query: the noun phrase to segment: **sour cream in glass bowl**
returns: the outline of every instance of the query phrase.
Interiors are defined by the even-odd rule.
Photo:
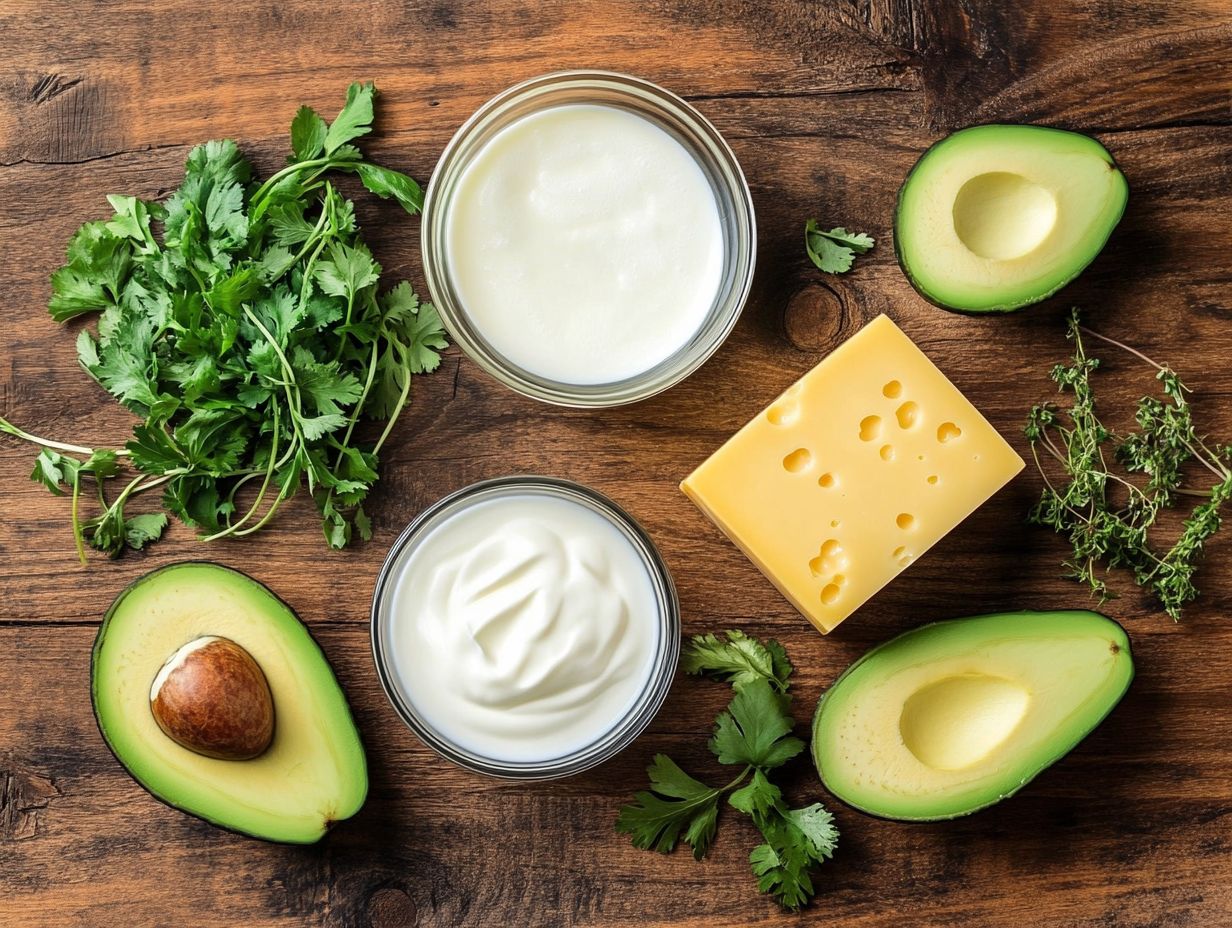
[[[572,71],[540,76],[509,89],[482,106],[453,136],[429,184],[424,209],[423,261],[429,289],[454,340],[485,370],[516,391],[547,402],[576,407],[612,406],[644,399],[681,381],[709,358],[734,326],[750,290],[755,260],[755,221],[750,192],[733,153],[714,127],[684,100],[649,82],[617,73]]]
[[[461,766],[490,775],[521,779],[546,779],[578,773],[615,755],[643,731],[666,697],[679,657],[680,618],[672,580],[653,545],[634,521],[607,498],[577,484],[545,477],[512,477],[478,483],[444,499],[418,517],[394,544],[378,579],[372,611],[372,642],[378,673],[388,696],[405,723],[430,747]]]

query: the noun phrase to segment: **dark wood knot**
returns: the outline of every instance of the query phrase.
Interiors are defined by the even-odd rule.
[[[371,928],[408,928],[416,923],[417,911],[414,903],[405,892],[397,888],[385,887],[374,892],[368,902],[368,915]]]
[[[788,340],[795,348],[805,351],[816,351],[828,348],[842,334],[844,313],[842,300],[837,293],[821,283],[810,283],[797,290],[789,300],[784,311],[784,329]]]

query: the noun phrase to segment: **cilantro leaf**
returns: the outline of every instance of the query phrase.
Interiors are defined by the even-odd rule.
[[[285,246],[299,245],[309,240],[314,233],[315,225],[304,218],[305,204],[297,199],[279,203],[268,210],[267,215],[275,238],[278,244]]]
[[[376,283],[382,270],[366,247],[361,243],[351,246],[338,242],[331,242],[327,250],[328,257],[317,262],[315,279],[325,294],[353,301],[361,290]]]
[[[850,233],[845,228],[837,227],[827,231],[822,230],[815,219],[809,219],[805,226],[805,241],[806,251],[811,261],[823,272],[837,274],[847,272],[851,268],[856,256],[867,253],[875,244],[874,238],[864,233]]]
[[[756,679],[746,683],[738,689],[727,710],[718,717],[710,744],[711,750],[722,764],[741,764],[767,768],[778,767],[804,750],[804,742],[790,735],[792,723],[776,693],[766,679]]]
[[[728,800],[732,807],[750,816],[759,816],[768,814],[781,806],[782,794],[778,787],[771,783],[760,768],[754,773],[752,780],[745,786],[731,793]]]
[[[751,852],[750,861],[760,891],[774,894],[781,905],[790,910],[798,909],[811,898],[815,891],[811,875],[812,868],[832,856],[837,844],[838,834],[831,815],[818,804],[797,810],[787,810],[778,802],[764,812],[754,812],[753,818],[766,841]]]
[[[738,689],[755,680],[770,680],[780,691],[785,690],[792,669],[781,646],[773,640],[764,644],[738,630],[729,630],[724,641],[713,634],[695,635],[682,653],[682,667],[688,673],[698,675],[703,674],[727,681]]]
[[[818,802],[806,807],[787,811],[785,816],[801,833],[810,844],[812,857],[818,861],[831,858],[836,848],[839,835],[834,823],[834,816]]]
[[[349,142],[370,132],[374,116],[373,105],[376,94],[375,86],[371,82],[361,83],[357,82],[351,84],[348,89],[345,105],[328,129],[323,141],[325,155],[333,154],[344,143]]]
[[[49,448],[45,448],[40,451],[35,460],[34,468],[31,474],[31,480],[42,483],[50,492],[57,496],[62,496],[64,492],[62,486],[66,481],[65,466],[68,459],[63,455]]]
[[[112,219],[105,224],[105,228],[115,236],[129,238],[140,245],[142,251],[146,253],[156,252],[157,247],[150,225],[151,219],[161,216],[161,209],[133,196],[108,195],[107,199],[116,212]]]
[[[734,629],[723,635],[695,635],[685,654],[686,670],[730,682],[736,692],[727,710],[718,717],[710,746],[720,763],[744,765],[738,776],[724,787],[714,789],[686,774],[665,755],[657,754],[648,770],[651,790],[637,793],[634,802],[620,810],[616,830],[631,835],[634,846],[669,853],[681,839],[692,845],[695,857],[705,856],[718,827],[719,799],[726,794],[729,807],[750,817],[765,839],[749,856],[760,891],[771,893],[783,908],[795,911],[814,895],[813,870],[833,854],[839,837],[831,816],[819,802],[801,809],[789,809],[778,786],[769,779],[769,771],[803,751],[804,743],[791,735],[789,679],[793,669],[782,646],[772,641],[763,643]]]
[[[304,161],[316,158],[323,151],[327,134],[327,127],[325,121],[314,109],[305,105],[298,110],[291,124],[291,139],[292,155],[296,160]]]
[[[417,215],[423,210],[423,193],[420,185],[407,175],[367,162],[359,162],[354,168],[364,186],[370,191],[385,199],[395,198],[410,215]]]
[[[635,847],[667,853],[674,849],[682,838],[692,847],[694,857],[700,859],[708,851],[717,827],[718,801],[723,791],[710,788],[687,774],[666,755],[656,754],[648,770],[651,791],[637,792],[634,803],[621,809],[616,824],[617,831],[629,834]]]
[[[441,360],[439,351],[448,346],[445,329],[436,309],[432,304],[422,303],[418,311],[414,322],[404,328],[402,333],[407,349],[407,363],[411,372],[415,374],[427,373],[436,370]]]
[[[158,540],[167,526],[168,522],[166,515],[162,513],[149,513],[126,518],[124,522],[124,535],[125,543],[130,547],[138,550],[144,547],[147,543]]]

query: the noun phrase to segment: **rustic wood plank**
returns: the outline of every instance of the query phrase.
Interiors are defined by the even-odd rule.
[[[682,678],[649,733],[613,763],[569,781],[529,786],[473,778],[437,759],[398,724],[373,675],[365,620],[375,572],[393,535],[427,503],[473,480],[524,470],[574,477],[614,496],[655,536],[678,582],[688,633],[735,625],[783,640],[800,668],[796,714],[802,723],[833,676],[871,645],[926,620],[987,610],[1085,605],[1085,593],[1057,577],[1064,547],[1053,535],[1021,524],[1040,482],[1026,473],[832,635],[820,639],[675,488],[681,477],[763,404],[879,311],[890,313],[1018,446],[1025,408],[1050,394],[1047,366],[1067,353],[1059,323],[1071,302],[1090,305],[1094,322],[1181,369],[1214,433],[1232,437],[1232,79],[1228,61],[1232,16],[1223,0],[1031,3],[932,0],[575,2],[353,2],[332,17],[312,2],[246,4],[244,13],[177,0],[52,5],[16,0],[0,8],[0,194],[6,294],[0,310],[0,413],[49,434],[101,443],[118,441],[132,421],[76,368],[71,337],[44,314],[48,278],[75,227],[102,212],[107,191],[158,196],[177,184],[189,145],[212,136],[235,136],[264,172],[281,162],[289,118],[301,101],[332,111],[347,80],[374,77],[385,93],[373,154],[424,179],[455,127],[484,99],[512,82],[556,67],[601,66],[646,75],[691,98],[732,141],[758,201],[760,263],[753,298],[729,343],[689,381],[647,404],[595,413],[556,410],[512,396],[451,350],[440,374],[425,379],[386,453],[373,543],[340,554],[325,553],[308,502],[300,498],[265,536],[204,549],[180,526],[147,553],[80,569],[74,560],[65,505],[28,480],[29,449],[0,442],[0,601],[0,925],[488,926],[901,924],[1088,926],[1127,928],[1232,924],[1232,706],[1226,694],[1232,671],[1232,540],[1212,545],[1200,603],[1178,626],[1133,591],[1106,607],[1132,634],[1140,675],[1120,709],[1076,751],[1011,802],[948,825],[901,826],[837,808],[844,844],[821,875],[823,899],[806,916],[790,918],[756,895],[747,872],[748,829],[732,822],[707,861],[637,852],[610,827],[654,751],[665,750],[699,773],[715,772],[703,736],[724,698],[723,687]],[[204,555],[248,570],[288,600],[317,632],[351,698],[372,759],[373,792],[365,810],[314,848],[278,848],[215,830],[146,797],[106,752],[88,709],[88,656],[95,622],[119,589],[151,567]],[[1035,121],[1097,132],[1130,177],[1131,207],[1105,252],[1071,289],[1033,311],[1002,319],[962,319],[927,306],[904,282],[889,246],[895,189],[913,161],[942,131],[990,119]],[[800,249],[800,223],[809,216],[866,227],[881,243],[852,276],[830,280],[822,312],[788,314],[792,295],[819,282]],[[387,204],[362,201],[361,220],[386,271],[420,282],[417,226]],[[1104,377],[1109,397],[1129,401],[1142,390],[1141,372],[1120,361]],[[790,768],[792,799],[826,798],[803,760]]]

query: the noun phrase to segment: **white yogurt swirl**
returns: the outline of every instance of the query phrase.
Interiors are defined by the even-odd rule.
[[[401,687],[422,717],[447,740],[496,761],[541,761],[563,756],[595,742],[619,722],[647,685],[658,636],[658,607],[647,566],[629,540],[608,520],[577,502],[530,494],[485,500],[451,515],[422,539],[403,567],[394,592],[392,634],[394,665]]]

